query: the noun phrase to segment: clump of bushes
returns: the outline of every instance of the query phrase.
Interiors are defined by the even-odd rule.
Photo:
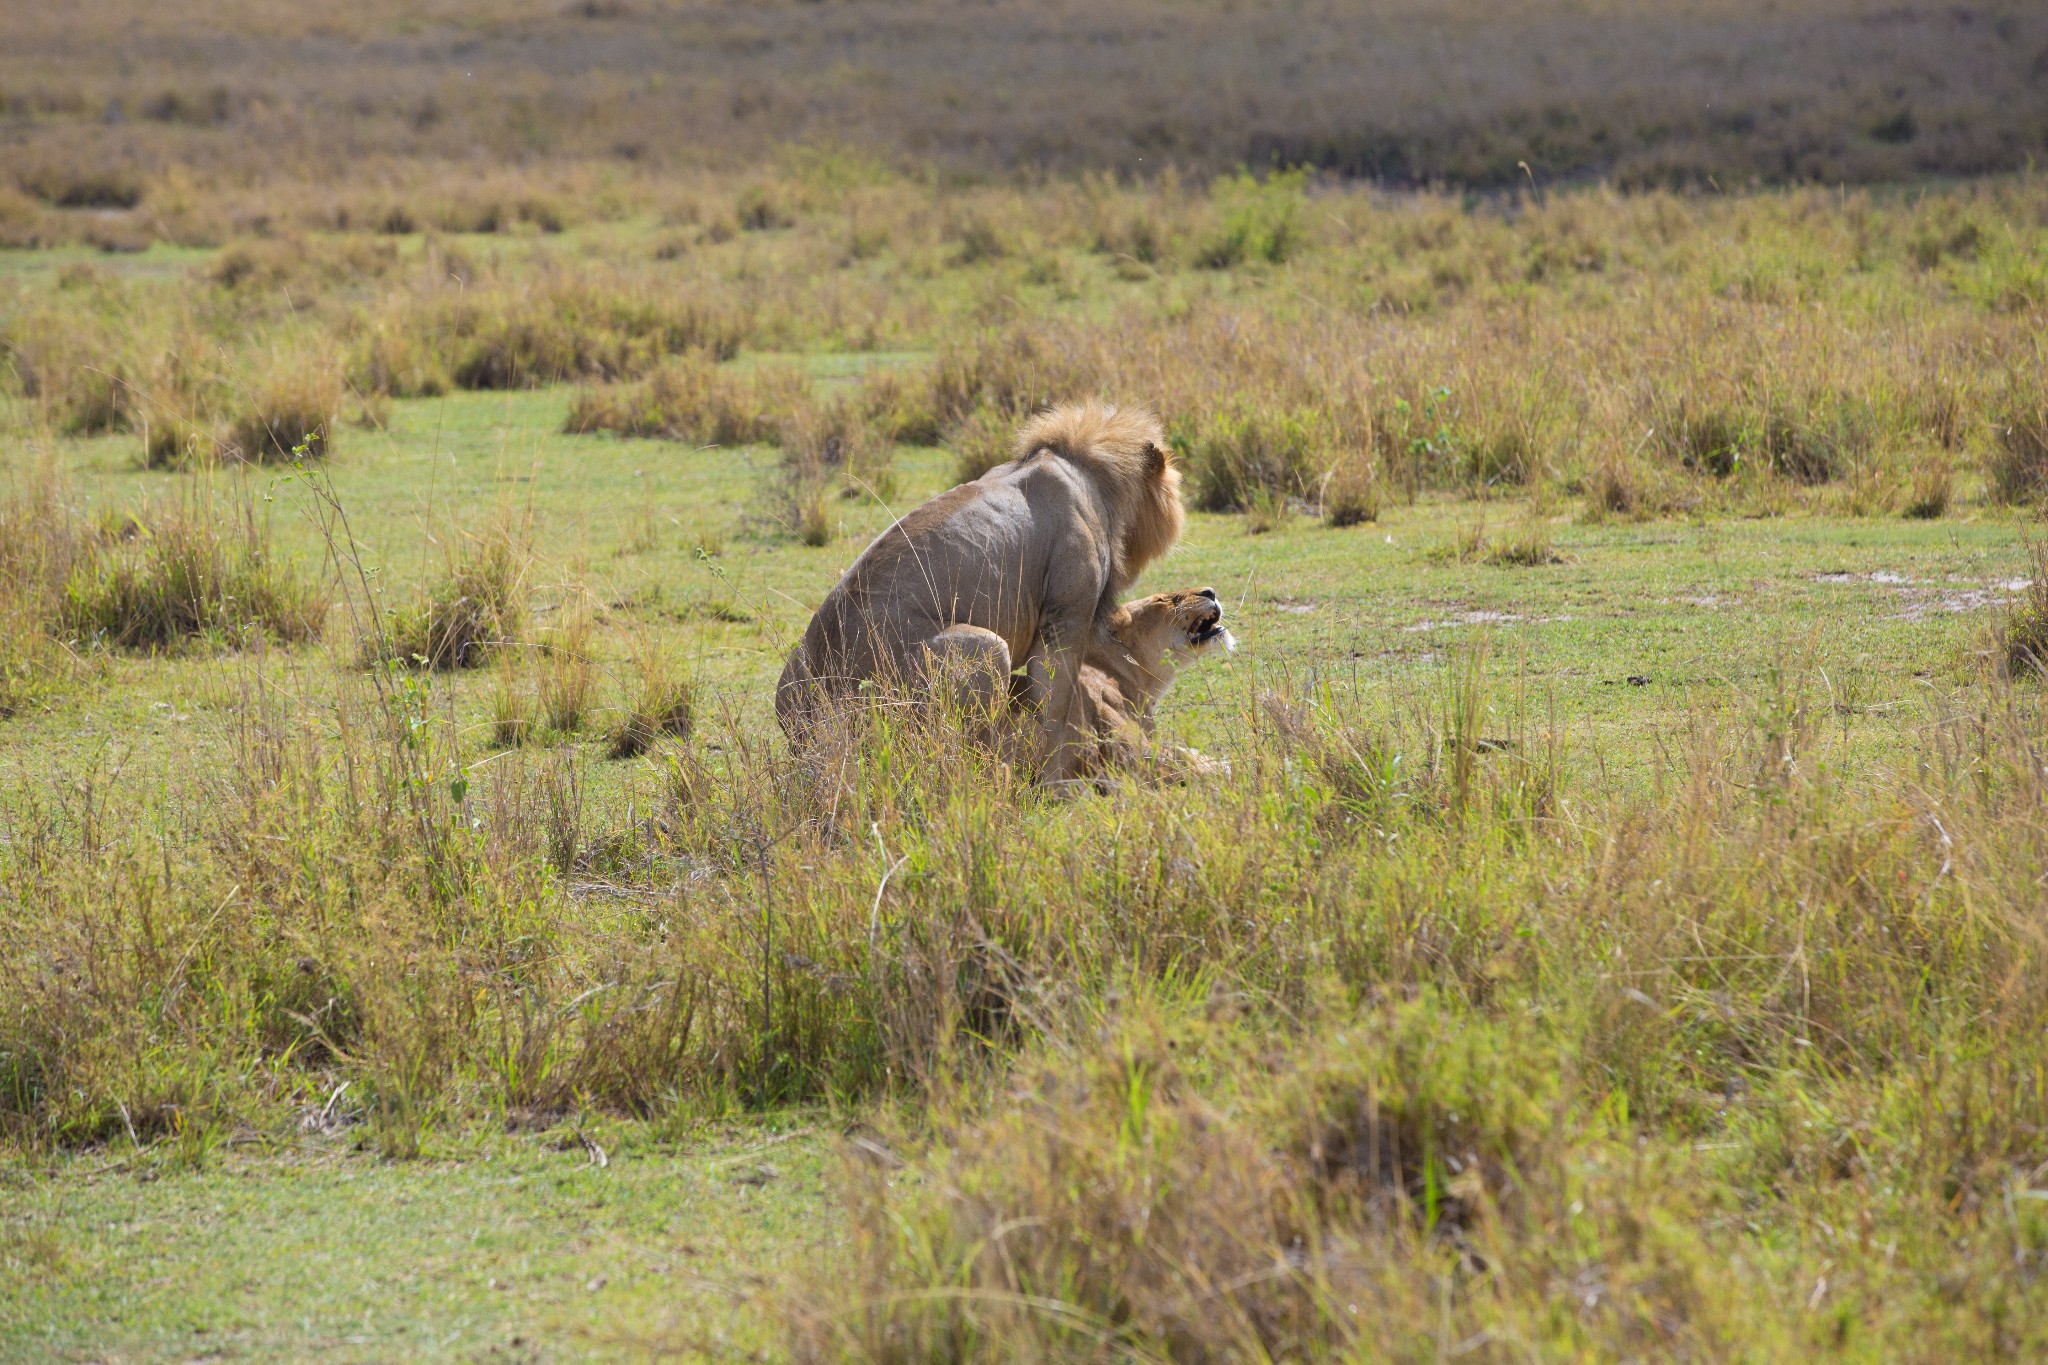
[[[818,447],[810,444],[787,445],[766,486],[767,520],[776,528],[814,548],[831,542],[836,529],[828,508],[828,486],[831,478]]]
[[[155,504],[97,540],[68,575],[56,615],[58,626],[67,634],[124,648],[165,648],[185,639],[209,636],[229,645],[241,645],[259,634],[290,643],[318,637],[329,604],[314,586],[270,553],[267,531],[246,499],[230,509],[195,497]]]
[[[809,402],[809,383],[799,371],[785,367],[762,368],[747,374],[721,367],[712,353],[693,351],[664,361],[643,379],[633,383],[583,389],[577,394],[564,427],[569,434],[607,431],[626,436],[656,437],[711,445],[746,445],[777,441],[786,414]]]
[[[2036,539],[2029,542],[2031,576],[2019,599],[2007,608],[1996,629],[1999,659],[2007,676],[2015,678],[2048,678],[2048,541]]]
[[[1060,403],[1092,397],[1101,385],[1101,368],[1086,337],[1040,324],[1025,324],[978,333],[966,343],[944,349],[931,377],[931,411],[949,433],[984,408],[1011,422]]]
[[[1299,171],[1274,174],[1262,183],[1246,173],[1218,180],[1211,194],[1222,219],[1217,230],[1197,249],[1196,264],[1205,269],[1227,269],[1253,260],[1277,265],[1287,260],[1302,243],[1300,219],[1306,175]]]
[[[1321,411],[1303,408],[1270,409],[1249,401],[1242,401],[1213,418],[1191,442],[1186,456],[1191,500],[1204,511],[1249,511],[1260,498],[1313,498],[1326,471],[1338,463],[1331,421]]]
[[[1843,477],[1857,467],[1875,444],[1875,417],[1868,405],[1842,395],[1795,395],[1774,394],[1763,403],[1755,441],[1773,471],[1800,484],[1819,485]]]
[[[89,542],[58,496],[59,484],[54,470],[46,466],[32,471],[24,486],[16,486],[0,502],[0,720],[21,712],[50,689],[69,657],[54,645],[47,630],[74,566],[90,552]]]
[[[412,604],[390,610],[363,647],[366,664],[384,663],[436,670],[461,669],[481,665],[493,648],[515,637],[524,618],[524,580],[528,556],[509,531],[499,529],[468,539],[441,579]]]
[[[951,428],[946,441],[954,453],[954,478],[959,483],[971,482],[1013,457],[1017,422],[990,408],[978,408]]]
[[[1587,520],[1598,521],[1609,515],[1634,516],[1648,511],[1648,494],[1642,469],[1636,460],[1618,451],[1608,451],[1597,459],[1585,481]]]
[[[587,606],[580,603],[565,609],[563,620],[543,633],[540,646],[542,660],[538,688],[539,715],[546,728],[560,735],[572,735],[580,730],[595,694],[596,676],[590,649],[592,623]]]
[[[1901,514],[1910,519],[1933,520],[1945,515],[1954,495],[1954,465],[1945,453],[1924,457],[1913,465]]]
[[[334,429],[345,393],[338,367],[305,358],[281,360],[257,385],[247,408],[229,423],[222,447],[231,457],[257,463],[323,458],[330,453]]]
[[[220,441],[210,424],[187,413],[168,406],[160,406],[151,410],[143,422],[141,464],[148,469],[182,469],[211,463],[221,455]]]
[[[1409,1315],[1387,1307],[1404,1286],[1392,1267],[1430,1240],[1450,1259],[1462,1245],[1517,1245],[1543,1221],[1542,1199],[1571,1183],[1556,1107],[1563,1061],[1536,1031],[1488,1024],[1427,997],[1318,1023],[1307,1035],[1275,1048],[1242,1018],[1193,1019],[1144,1000],[1023,1060],[996,1112],[940,1126],[949,1136],[922,1179],[891,1178],[901,1159],[872,1159],[851,1178],[860,1209],[850,1265],[833,1263],[834,1284],[808,1283],[828,1312],[791,1314],[803,1356],[937,1358],[958,1341],[998,1341],[1025,1359],[1082,1356],[1108,1330],[1144,1355],[1176,1360],[1271,1359],[1305,1354],[1308,1344],[1373,1357]],[[1406,1290],[1419,1304],[1435,1291],[1420,1283]],[[892,1155],[870,1138],[863,1150]]]
[[[428,393],[447,385],[469,389],[517,389],[578,380],[620,381],[645,375],[668,357],[699,350],[723,360],[736,355],[744,329],[739,313],[716,304],[683,297],[619,273],[554,270],[535,280],[517,283],[485,277],[455,288],[438,277],[401,288],[361,327],[350,372],[357,389],[402,397]]]
[[[1533,510],[1505,537],[1494,541],[1486,547],[1484,558],[1487,563],[1504,567],[1536,567],[1561,562],[1561,557],[1553,547],[1551,526],[1547,518]]]
[[[842,480],[841,496],[851,499],[873,497],[887,503],[897,494],[893,442],[877,428],[859,401],[842,398],[824,404],[806,400],[793,405],[780,421],[778,434],[785,466],[813,471],[822,482],[836,473]]]
[[[2033,502],[2048,492],[2048,391],[2011,382],[1993,422],[1994,440],[1984,466],[1992,495],[2001,502],[2015,504]]]
[[[1343,454],[1332,470],[1324,476],[1321,501],[1324,521],[1334,529],[1378,521],[1381,505],[1381,491],[1377,468],[1370,456],[1360,450]]]
[[[796,220],[769,185],[757,183],[745,187],[735,199],[734,219],[743,231],[766,231],[790,226]]]
[[[693,727],[692,693],[688,685],[676,672],[669,658],[650,649],[642,652],[636,660],[637,689],[630,705],[611,732],[608,751],[613,758],[635,757],[648,751],[664,736],[686,740]]]
[[[915,446],[937,446],[943,438],[942,424],[935,405],[933,381],[928,373],[907,374],[893,369],[879,368],[868,371],[860,381],[858,405],[865,418],[884,440]]]

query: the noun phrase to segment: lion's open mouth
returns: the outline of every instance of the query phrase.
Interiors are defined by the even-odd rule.
[[[1220,611],[1201,622],[1190,631],[1188,638],[1190,647],[1199,650],[1220,643],[1228,650],[1234,647],[1234,641],[1222,624]]]

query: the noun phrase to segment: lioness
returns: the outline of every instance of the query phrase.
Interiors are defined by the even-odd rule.
[[[1149,758],[1171,759],[1200,773],[1218,766],[1192,751],[1157,754],[1152,743],[1154,709],[1174,682],[1179,667],[1215,649],[1234,651],[1236,642],[1222,622],[1223,610],[1212,588],[1203,589],[1156,594],[1117,608],[1106,620],[1083,665],[1079,679],[1087,728],[1093,743],[1073,772],[1074,777],[1094,777],[1113,767],[1132,767]]]
[[[781,675],[776,698],[778,720],[793,744],[803,748],[832,706],[857,694],[864,684],[919,684],[939,666],[966,665],[992,710],[1007,704],[1012,668],[1028,658],[1043,684],[1036,749],[1046,780],[1061,780],[1085,755],[1089,733],[1081,722],[1079,677],[1085,653],[1139,571],[1173,545],[1183,526],[1180,479],[1157,420],[1145,411],[1090,404],[1060,407],[1034,418],[1020,432],[1014,459],[915,508],[869,545],[819,606]]]

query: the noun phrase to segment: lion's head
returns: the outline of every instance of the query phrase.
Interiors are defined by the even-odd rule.
[[[1149,665],[1170,655],[1176,663],[1184,663],[1219,647],[1224,653],[1234,651],[1237,642],[1223,623],[1223,609],[1212,587],[1155,594],[1127,605],[1125,623],[1113,633],[1142,661]]]

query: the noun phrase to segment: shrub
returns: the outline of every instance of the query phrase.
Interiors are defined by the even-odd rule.
[[[2048,391],[2037,387],[2030,389],[2009,381],[2003,401],[1993,419],[1994,442],[1986,460],[1985,470],[1992,494],[1999,501],[2010,504],[2032,502],[2048,492]]]
[[[734,216],[740,228],[746,231],[765,231],[790,226],[794,220],[771,189],[759,183],[745,187],[736,198]]]
[[[780,421],[778,434],[785,462],[794,461],[825,476],[837,471],[844,480],[840,495],[850,499],[873,497],[887,504],[898,492],[893,444],[875,428],[858,403],[842,398],[823,404],[807,401],[794,405]]]
[[[531,700],[523,688],[514,663],[514,651],[501,651],[501,662],[492,699],[492,736],[495,743],[505,747],[516,747],[525,743],[532,733],[533,723]]]
[[[958,244],[954,257],[955,264],[972,265],[1001,258],[1007,253],[1007,246],[1002,236],[987,218],[978,214],[970,214],[952,226],[951,234]]]
[[[1187,469],[1194,503],[1204,511],[1247,511],[1261,494],[1279,498],[1309,498],[1330,462],[1332,437],[1327,420],[1314,410],[1299,409],[1268,410],[1249,402],[1242,402],[1212,420],[1194,442]]]
[[[956,483],[970,482],[1013,458],[1017,424],[992,408],[977,408],[951,427],[945,441],[954,453],[954,476]]]
[[[1925,457],[1914,466],[1901,515],[1911,519],[1938,519],[1945,515],[1953,497],[1954,466],[1946,455]]]
[[[783,533],[793,535],[805,545],[817,547],[830,543],[836,531],[827,506],[827,488],[831,477],[818,446],[800,443],[786,446],[768,484],[768,519]]]
[[[55,208],[130,209],[141,203],[144,186],[131,170],[119,167],[47,162],[26,172],[19,178],[22,189]]]
[[[70,668],[71,656],[50,640],[48,631],[74,566],[91,553],[90,537],[64,504],[62,484],[53,465],[32,466],[27,478],[0,499],[0,720],[18,714],[47,694]]]
[[[399,397],[436,397],[454,387],[442,349],[408,318],[383,318],[370,325],[357,344],[357,355],[350,368],[351,381],[359,391]]]
[[[1610,451],[1599,458],[1592,471],[1587,487],[1588,519],[1597,520],[1607,515],[1633,516],[1647,508],[1647,495],[1641,470],[1634,459]]]
[[[1380,513],[1381,495],[1377,470],[1369,456],[1362,453],[1351,453],[1340,459],[1336,467],[1325,477],[1322,489],[1322,511],[1324,519],[1333,529],[1377,521]]]
[[[485,278],[455,290],[438,278],[412,284],[388,297],[360,333],[350,372],[357,387],[402,396],[443,380],[471,390],[527,388],[574,380],[616,381],[644,376],[666,357],[700,349],[722,359],[736,354],[742,332],[739,314],[622,273],[585,270],[547,272],[535,280],[516,282]]]
[[[89,363],[81,365],[69,387],[63,428],[67,434],[89,436],[128,429],[134,403],[133,391],[118,366],[111,368]]]
[[[941,422],[934,403],[933,386],[929,374],[906,374],[893,369],[875,368],[863,375],[860,385],[858,405],[881,439],[916,446],[936,446],[942,441]]]
[[[613,758],[635,757],[650,750],[663,735],[685,740],[691,732],[693,721],[690,687],[675,673],[672,662],[652,649],[643,651],[637,661],[637,694],[610,736],[609,752]]]
[[[1208,269],[1225,269],[1252,260],[1280,265],[1295,251],[1301,236],[1299,221],[1306,175],[1299,171],[1275,174],[1262,183],[1245,173],[1217,181],[1211,196],[1222,212],[1222,226],[1197,250],[1196,265]]]
[[[982,331],[968,345],[952,344],[943,348],[931,380],[932,409],[939,422],[950,429],[971,417],[979,408],[987,408],[1012,422],[1057,404],[1092,397],[1099,384],[1099,368],[1080,337],[1034,324],[1024,324],[997,331]]]
[[[592,623],[586,609],[579,606],[565,609],[567,618],[544,634],[541,644],[542,656],[537,692],[541,720],[549,730],[564,736],[579,732],[595,695],[596,676],[589,649]]]
[[[724,368],[709,353],[693,352],[666,361],[639,383],[579,390],[564,427],[570,434],[609,430],[621,435],[657,437],[712,445],[745,445],[777,441],[785,418],[810,404],[809,382],[800,372],[786,367],[766,368],[744,373]]]
[[[412,605],[390,610],[376,636],[363,642],[365,664],[386,663],[439,670],[474,667],[484,662],[490,650],[516,636],[524,616],[523,587],[527,555],[507,531],[497,530],[469,539],[440,582]]]
[[[1019,1064],[1006,1101],[987,1114],[938,1124],[947,1141],[908,1179],[880,1161],[852,1174],[856,1203],[852,1262],[811,1273],[789,1303],[801,1358],[1122,1359],[1099,1348],[1111,1338],[1137,1359],[1210,1360],[1384,1357],[1371,1344],[1397,1338],[1388,1300],[1403,1291],[1392,1266],[1433,1239],[1448,1250],[1483,1238],[1489,1253],[1524,1224],[1531,1203],[1569,1183],[1555,1111],[1561,1062],[1537,1030],[1485,1024],[1425,998],[1351,1019],[1319,1018],[1305,1035],[1273,1048],[1244,1020],[1202,1021],[1143,999],[1112,1018],[1062,1034]],[[1000,1353],[959,1352],[960,1342],[1002,1342]]]
[[[2007,608],[1995,629],[1998,656],[2006,676],[2014,678],[2048,678],[2048,540],[2033,539],[2028,542],[2031,575],[2019,599]]]
[[[143,424],[143,444],[141,463],[146,469],[183,469],[212,463],[221,453],[220,442],[209,425],[196,418],[160,405],[151,409]]]
[[[1553,548],[1551,527],[1548,519],[1533,510],[1507,537],[1493,541],[1485,551],[1485,562],[1499,566],[1528,567],[1542,566],[1560,562],[1562,558]]]
[[[345,392],[339,370],[312,357],[297,357],[275,363],[269,375],[257,385],[248,409],[229,424],[223,448],[233,457],[259,464],[294,460],[301,452],[308,459],[324,459],[331,451],[332,439]]]
[[[1764,403],[1757,438],[1759,447],[1773,471],[1801,484],[1816,485],[1845,476],[1871,450],[1875,441],[1875,416],[1868,405],[1842,396],[1795,396],[1774,395]]]
[[[1743,413],[1729,405],[1703,401],[1682,392],[1676,395],[1659,397],[1651,403],[1651,438],[1657,449],[1689,470],[1722,478],[1732,475],[1741,464],[1750,433]]]
[[[44,634],[43,623],[30,604],[0,592],[0,721],[10,719],[31,707],[48,692],[63,660],[69,658]]]
[[[127,537],[97,544],[67,578],[58,617],[61,628],[77,636],[127,648],[163,648],[185,639],[208,636],[236,646],[261,635],[293,643],[318,636],[328,605],[314,587],[270,554],[267,531],[247,497],[230,508],[195,496],[144,508]]]
[[[1252,489],[1247,503],[1242,509],[1245,519],[1245,529],[1248,534],[1255,535],[1284,531],[1292,524],[1294,509],[1289,499],[1269,488]]]

